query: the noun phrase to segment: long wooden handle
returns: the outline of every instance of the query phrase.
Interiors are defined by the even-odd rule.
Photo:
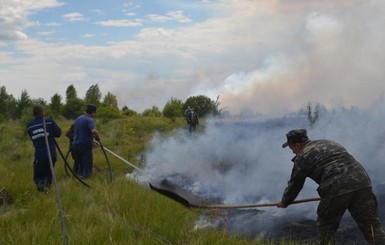
[[[271,203],[257,203],[253,204],[235,205],[215,205],[217,204],[209,205],[203,205],[205,204],[200,205],[196,205],[190,204],[190,207],[194,208],[211,209],[225,209],[244,208],[263,207],[277,206],[280,202],[275,202]],[[315,197],[313,198],[301,199],[293,201],[292,204],[302,203],[306,202],[319,201],[320,199],[319,197]]]

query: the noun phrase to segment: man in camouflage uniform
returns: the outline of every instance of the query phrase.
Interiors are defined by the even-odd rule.
[[[196,126],[199,125],[198,115],[197,114],[194,110],[194,109],[189,106],[188,107],[185,111],[184,114],[185,117],[189,128],[189,132],[192,133],[196,131]]]
[[[306,177],[313,179],[319,186],[317,190],[321,198],[317,211],[320,240],[320,244],[335,244],[335,234],[342,218],[346,210],[348,209],[369,244],[385,244],[385,234],[379,220],[377,203],[376,198],[372,190],[370,178],[361,164],[348,153],[346,149],[337,143],[329,140],[309,140],[305,129],[290,130],[286,135],[288,141],[281,146],[284,148],[289,146],[295,156],[292,160],[294,164],[288,185],[283,194],[281,202],[277,206],[281,208],[285,208],[293,202],[303,187]]]

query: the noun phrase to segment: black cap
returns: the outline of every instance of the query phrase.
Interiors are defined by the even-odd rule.
[[[86,110],[87,113],[90,113],[95,112],[96,113],[97,106],[96,108],[96,106],[92,104],[88,104]]]
[[[282,146],[284,148],[288,146],[289,145],[296,143],[301,143],[309,140],[306,129],[296,129],[290,131],[286,134],[287,140]]]

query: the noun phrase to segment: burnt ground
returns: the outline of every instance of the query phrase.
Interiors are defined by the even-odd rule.
[[[198,223],[201,228],[211,227],[217,229],[224,229],[231,233],[252,239],[266,239],[277,243],[282,240],[292,240],[300,242],[304,244],[316,244],[318,233],[315,219],[304,218],[296,215],[282,217],[272,215],[271,212],[266,212],[262,209],[235,209],[231,210],[212,210],[204,211]],[[363,236],[359,230],[355,222],[347,211],[341,222],[336,235],[336,240],[338,245],[354,244],[356,245],[367,244]],[[379,207],[380,216],[383,226],[385,225],[385,184],[377,186],[374,190],[377,196]]]
[[[313,203],[315,209],[303,208],[300,206],[297,208],[278,209],[274,207],[266,208],[232,209],[203,209],[200,217],[195,223],[195,230],[211,228],[225,230],[231,234],[237,235],[248,238],[251,240],[262,239],[278,243],[283,240],[295,241],[302,244],[316,244],[318,233],[316,221],[316,209],[317,203]],[[152,188],[182,204],[187,207],[198,199],[202,202],[213,203],[221,203],[220,197],[201,198],[205,193],[201,193],[197,196],[179,187],[192,185],[184,176],[176,175],[164,180],[159,183],[155,183]],[[336,234],[336,245],[356,244],[355,245],[367,244],[363,236],[359,230],[355,222],[351,217],[348,211],[346,212],[341,222],[338,230]],[[385,228],[385,183],[375,186],[374,191],[378,201],[380,220]]]

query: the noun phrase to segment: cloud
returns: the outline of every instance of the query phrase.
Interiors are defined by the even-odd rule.
[[[55,31],[41,31],[43,32],[38,32],[39,35],[44,36],[49,36],[55,33]]]
[[[103,10],[99,9],[93,9],[89,11],[95,13],[96,13],[96,14],[101,16],[106,14],[105,13]]]
[[[184,23],[188,23],[192,21],[192,20],[184,15],[183,11],[179,10],[177,11],[175,11],[167,13],[167,17],[168,16],[172,19],[177,21],[178,22]]]
[[[34,13],[42,9],[56,7],[63,5],[62,3],[52,0],[41,0],[43,1],[33,0],[30,1],[26,0],[18,1],[6,0],[2,0],[0,4],[0,42],[7,42],[16,40],[20,40],[28,38],[27,34],[22,30],[25,26],[29,25],[28,17]]]
[[[72,12],[70,13],[64,14],[63,17],[64,18],[69,21],[71,22],[82,21],[86,20],[86,18],[80,13],[76,12]]]
[[[45,26],[61,26],[62,24],[63,23],[51,22],[49,22],[47,23],[42,24]]]
[[[136,16],[137,14],[138,13],[131,12],[127,12],[126,15],[129,16]]]
[[[342,1],[338,3],[330,1],[228,1],[210,2],[210,8],[201,10],[211,11],[206,19],[175,28],[164,25],[159,29],[141,19],[119,19],[96,22],[99,26],[144,27],[134,36],[124,41],[112,41],[107,44],[95,46],[44,43],[37,40],[22,41],[15,43],[21,55],[6,53],[4,63],[21,64],[17,67],[12,65],[5,70],[0,68],[0,76],[9,91],[19,91],[15,84],[25,79],[24,75],[28,73],[30,82],[38,82],[51,90],[44,93],[50,96],[53,88],[56,92],[65,91],[65,85],[73,82],[81,94],[96,81],[103,81],[101,89],[118,95],[118,102],[140,112],[156,104],[160,109],[172,97],[184,100],[193,95],[200,94],[209,95],[213,100],[219,94],[221,106],[229,108],[230,112],[237,113],[247,110],[268,115],[280,115],[303,107],[310,101],[318,101],[328,107],[343,106],[366,107],[384,92],[383,78],[385,72],[379,64],[383,64],[385,57],[383,46],[385,38],[382,28],[385,23],[384,1],[372,1],[363,3],[358,1]],[[12,33],[22,40],[24,24],[20,24],[10,32],[0,30],[0,34]],[[176,20],[192,13],[184,12],[168,12],[164,17]],[[142,7],[131,5],[126,7],[127,13]],[[51,83],[56,80],[62,81],[57,86]],[[25,84],[28,91],[36,90]]]
[[[88,33],[83,35],[81,36],[87,38],[95,37],[97,35],[89,33]]]
[[[146,16],[150,21],[155,22],[165,22],[169,20],[170,20],[170,18],[166,16],[155,14],[150,14]]]
[[[179,10],[178,11],[168,12],[166,15],[150,14],[146,16],[150,21],[155,22],[161,22],[161,23],[174,20],[175,21],[182,23],[188,23],[192,21],[192,20],[184,15],[183,11]]]
[[[95,22],[95,24],[102,26],[117,27],[136,27],[141,26],[143,21],[140,19],[128,20],[130,19],[118,19],[114,20],[111,20]]]

